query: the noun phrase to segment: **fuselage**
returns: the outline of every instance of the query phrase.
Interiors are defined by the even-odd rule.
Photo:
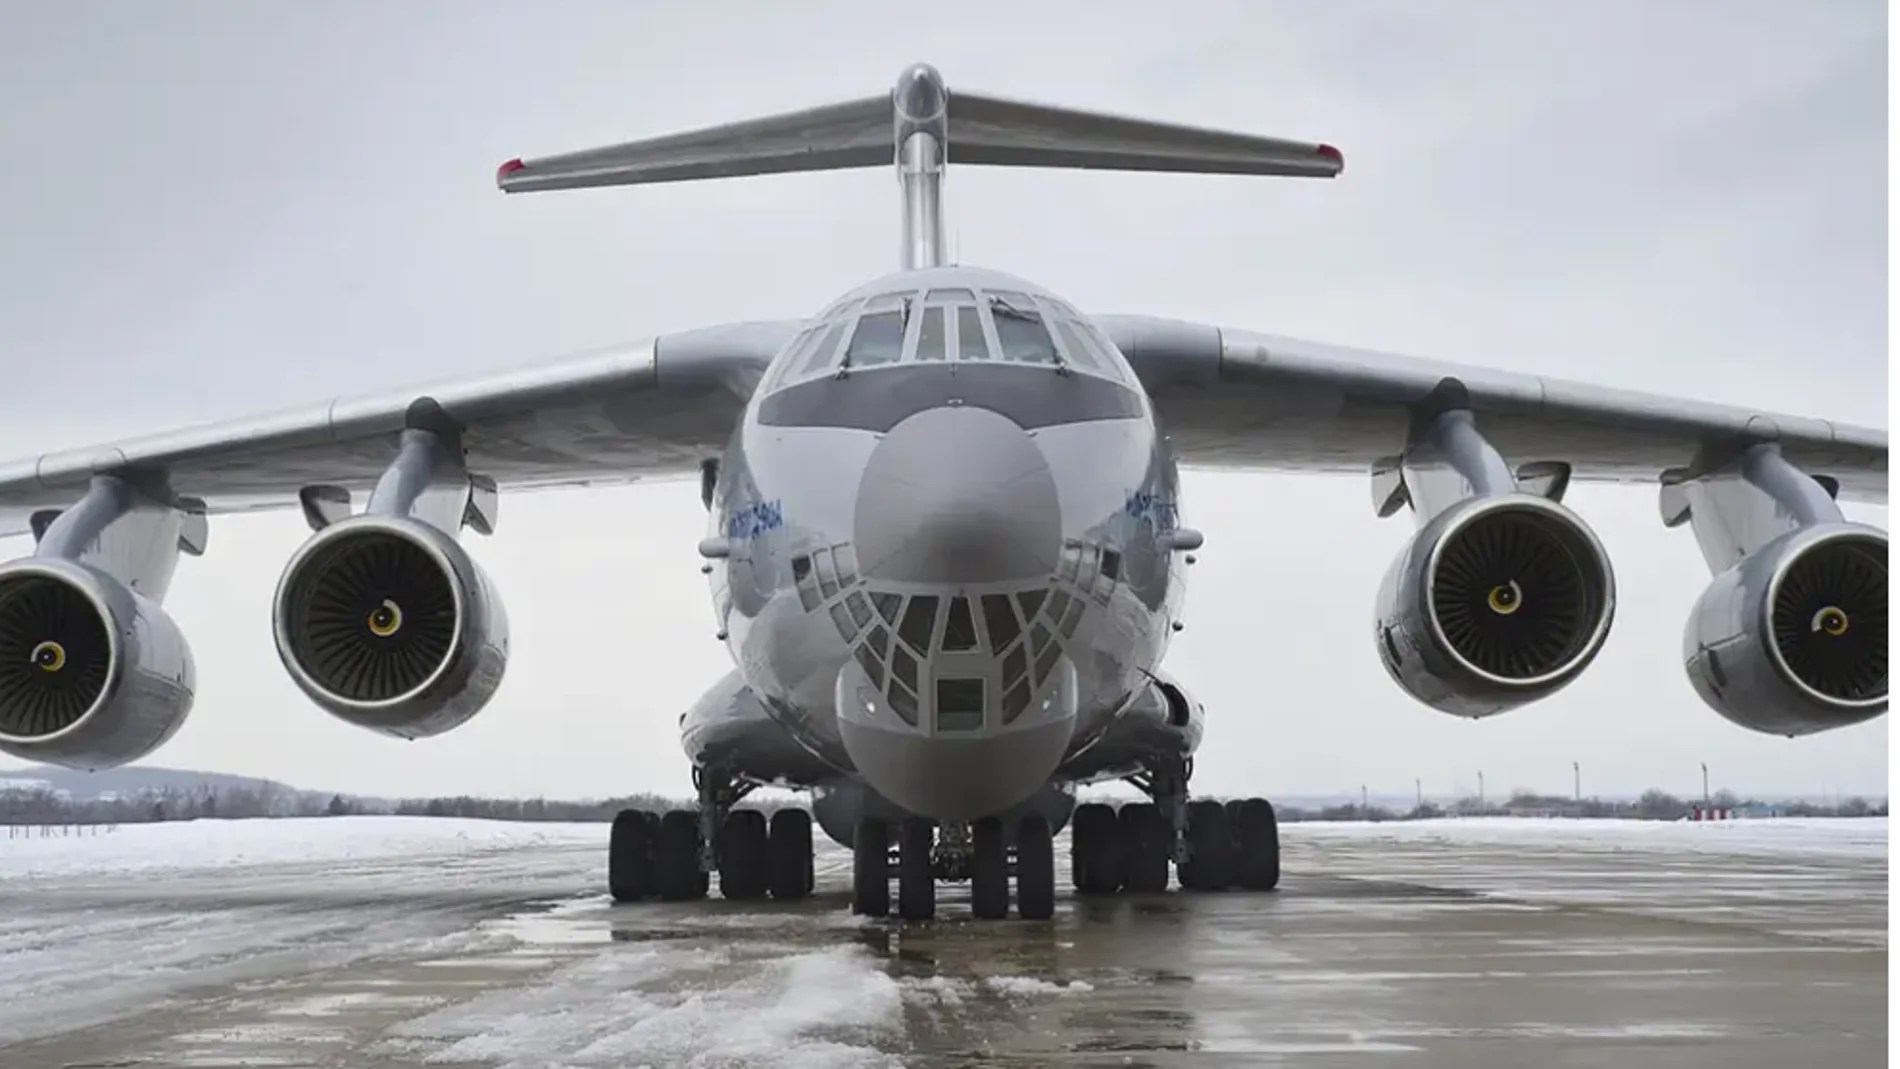
[[[1063,762],[1096,740],[1160,662],[1183,600],[1183,570],[1166,537],[1180,522],[1177,466],[1139,381],[1110,340],[1070,306],[1028,282],[982,269],[938,266],[889,276],[849,293],[818,316],[772,363],[733,435],[713,494],[710,537],[725,552],[711,571],[714,610],[740,673],[777,721],[807,750],[910,812],[935,819],[969,819],[1006,810],[1047,784]]]

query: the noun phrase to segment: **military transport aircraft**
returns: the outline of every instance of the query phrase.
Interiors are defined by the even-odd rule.
[[[1713,709],[1748,729],[1791,736],[1864,721],[1887,709],[1887,533],[1844,520],[1837,497],[1885,501],[1888,437],[1871,429],[1140,315],[1090,315],[1029,280],[945,260],[942,180],[947,163],[1334,178],[1344,166],[1337,149],[949,92],[933,68],[907,68],[889,95],[567,155],[506,162],[497,181],[509,193],[895,164],[902,202],[901,270],[850,291],[810,318],[717,325],[484,378],[320,401],[305,408],[0,464],[0,534],[32,531],[34,554],[0,566],[0,751],[77,768],[108,767],[150,754],[181,726],[195,678],[186,640],[160,608],[179,555],[205,551],[208,515],[297,505],[314,532],[278,579],[271,624],[283,667],[313,702],[346,721],[401,739],[442,734],[476,715],[501,685],[509,644],[502,600],[461,539],[494,531],[499,491],[697,475],[709,517],[702,554],[719,631],[737,666],[680,719],[698,798],[696,810],[620,814],[612,828],[607,874],[614,898],[697,899],[717,875],[724,896],[800,898],[813,891],[811,822],[855,852],[853,908],[889,913],[893,861],[902,917],[931,916],[939,880],[969,880],[975,915],[1020,917],[1048,918],[1054,906],[1053,832],[1071,823],[1075,890],[1095,894],[1184,889],[1271,889],[1279,878],[1278,832],[1269,802],[1189,800],[1204,713],[1186,685],[1161,670],[1202,534],[1188,525],[1176,466],[1357,473],[1381,518],[1409,510],[1418,532],[1389,568],[1368,638],[1397,685],[1442,713],[1485,718],[1552,694],[1579,676],[1602,648],[1616,605],[1611,563],[1589,525],[1561,503],[1573,478],[1648,484],[1659,494],[1662,525],[1691,527],[1715,578],[1688,620],[1682,655],[1691,684]],[[1074,806],[1076,784],[1129,779],[1152,803]],[[734,808],[759,784],[811,790],[812,811]]]

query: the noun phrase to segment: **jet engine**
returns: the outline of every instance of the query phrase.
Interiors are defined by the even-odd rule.
[[[489,701],[504,675],[508,638],[505,611],[487,576],[456,541],[432,525],[406,516],[361,515],[326,526],[296,553],[279,581],[273,607],[275,646],[294,682],[319,705],[345,721],[388,735],[410,739],[437,735],[464,723]]]
[[[1888,537],[1885,531],[1857,524],[1837,523],[1798,529],[1776,539],[1716,576],[1700,599],[1685,628],[1684,656],[1690,680],[1705,702],[1730,721],[1756,731],[1793,737],[1861,722],[1882,714],[1888,705]]]
[[[1379,595],[1376,636],[1382,662],[1397,683],[1419,700],[1442,711],[1465,717],[1488,716],[1552,694],[1578,676],[1597,654],[1609,632],[1614,610],[1614,578],[1606,553],[1589,527],[1562,505],[1536,494],[1513,493],[1465,500],[1442,511],[1421,528],[1389,569]]]
[[[147,755],[172,736],[184,723],[192,704],[195,681],[192,658],[181,632],[157,604],[89,566],[61,559],[31,558],[0,566],[0,751],[21,758],[90,770],[120,765]]]

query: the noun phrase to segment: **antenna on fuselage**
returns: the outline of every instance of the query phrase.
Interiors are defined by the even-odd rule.
[[[933,66],[915,63],[901,74],[890,94],[579,152],[503,163],[496,174],[499,187],[509,193],[639,184],[890,165],[895,157],[903,208],[900,261],[906,270],[941,265],[946,255],[942,184],[949,161],[958,164],[1331,178],[1343,171],[1343,155],[1331,145],[1263,137],[949,91]]]

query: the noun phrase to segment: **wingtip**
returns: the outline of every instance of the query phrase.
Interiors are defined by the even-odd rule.
[[[1342,151],[1333,145],[1322,143],[1317,146],[1316,154],[1334,164],[1338,173],[1343,173],[1345,163]]]
[[[513,158],[501,164],[497,170],[496,177],[497,186],[502,189],[506,189],[505,180],[509,175],[526,167],[521,158]]]

